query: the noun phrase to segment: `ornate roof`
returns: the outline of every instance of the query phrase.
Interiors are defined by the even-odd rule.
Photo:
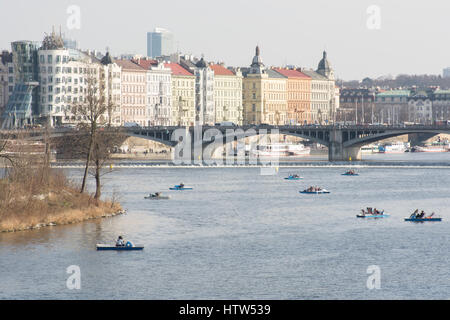
[[[101,64],[106,65],[112,64],[113,62],[113,60],[110,55],[108,51],[105,56],[101,59]]]
[[[196,63],[196,67],[201,68],[206,68],[208,66],[203,57]]]
[[[42,47],[40,47],[44,50],[49,50],[64,49],[64,42],[61,36],[62,35],[57,35],[53,30],[52,33],[49,35],[46,34],[42,43]]]
[[[252,67],[264,66],[264,65],[260,56],[260,51],[259,46],[256,46],[255,55],[253,58],[251,66]]]
[[[328,76],[332,70],[329,62],[327,59],[327,55],[326,51],[323,51],[323,57],[319,63],[318,65],[317,72],[325,76]]]

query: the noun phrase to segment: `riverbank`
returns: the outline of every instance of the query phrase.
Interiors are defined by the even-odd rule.
[[[81,194],[76,190],[70,190],[64,189],[57,192],[51,192],[46,195],[42,194],[34,196],[30,199],[26,199],[25,197],[11,198],[9,208],[2,208],[0,215],[0,232],[10,232],[30,230],[50,226],[63,225],[77,223],[89,220],[115,216],[125,213],[119,203],[110,201],[95,201],[92,197],[87,194]]]
[[[125,212],[115,198],[104,200],[96,199],[87,192],[80,193],[80,187],[67,178],[64,171],[48,167],[38,163],[34,165],[29,160],[21,162],[15,162],[13,167],[5,168],[4,177],[0,179],[0,232],[8,232],[28,230],[42,227],[76,223],[87,220],[113,216]]]

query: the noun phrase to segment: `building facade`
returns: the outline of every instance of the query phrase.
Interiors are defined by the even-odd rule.
[[[234,72],[219,64],[211,64],[210,67],[214,73],[214,94],[215,116],[215,123],[226,122],[232,122],[240,126],[243,122],[242,89],[242,74],[239,69]]]
[[[287,123],[291,125],[304,124],[310,123],[311,109],[310,111],[311,101],[311,78],[300,71],[292,69],[284,69],[278,68],[274,70],[287,78],[287,102],[288,106]]]
[[[336,118],[336,122],[341,123],[363,124],[366,123],[376,123],[381,122],[376,113],[375,102],[376,93],[375,90],[363,88],[344,88],[340,90],[339,103],[339,108],[337,108]]]
[[[177,63],[166,63],[165,67],[171,69],[172,89],[172,124],[176,126],[194,126],[195,124],[196,105],[195,100],[195,86],[196,80],[194,74],[190,72]]]
[[[376,94],[375,103],[376,113],[378,122],[381,123],[393,125],[409,121],[414,113],[414,102],[410,109],[407,101],[410,95],[410,90],[390,90],[388,91],[380,92]]]
[[[164,64],[156,60],[140,59],[134,62],[147,70],[147,110],[150,119],[149,126],[168,126],[172,124],[172,88],[171,69],[164,66]]]
[[[432,98],[424,91],[420,91],[410,95],[407,99],[408,101],[408,122],[423,124],[432,124],[433,119],[432,102]]]
[[[244,124],[263,124],[280,125],[288,123],[287,92],[287,77],[271,69],[267,69],[264,65],[261,58],[259,46],[256,46],[255,55],[249,68],[244,71],[243,88]]]
[[[121,68],[121,119],[122,125],[129,123],[135,123],[141,126],[147,126],[151,125],[152,121],[147,105],[147,70],[135,63],[129,60],[116,60],[117,65]]]
[[[446,121],[450,120],[450,90],[443,90],[437,89],[432,94],[432,121]]]

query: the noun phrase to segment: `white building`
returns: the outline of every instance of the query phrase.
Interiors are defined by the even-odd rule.
[[[156,60],[143,59],[139,59],[134,61],[146,70],[147,70],[146,81],[146,101],[149,119],[148,126],[168,126],[172,124],[172,84],[171,69],[164,66],[164,63]]]

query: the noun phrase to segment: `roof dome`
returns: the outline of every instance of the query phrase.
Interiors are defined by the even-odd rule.
[[[262,59],[261,59],[260,55],[260,51],[259,46],[256,46],[255,55],[253,58],[251,66],[254,67],[263,65]]]
[[[326,51],[323,51],[323,57],[319,63],[316,72],[328,78],[333,78],[333,71],[329,62],[327,58],[327,54]]]
[[[330,68],[330,64],[328,60],[327,59],[327,54],[325,50],[323,53],[323,57],[321,61],[320,61],[318,66],[318,70],[329,70]]]
[[[205,61],[203,57],[202,56],[201,60],[196,63],[196,67],[201,68],[205,68],[207,67],[207,63]]]
[[[105,56],[101,59],[101,64],[106,65],[112,64],[113,62],[113,61],[108,51]]]

